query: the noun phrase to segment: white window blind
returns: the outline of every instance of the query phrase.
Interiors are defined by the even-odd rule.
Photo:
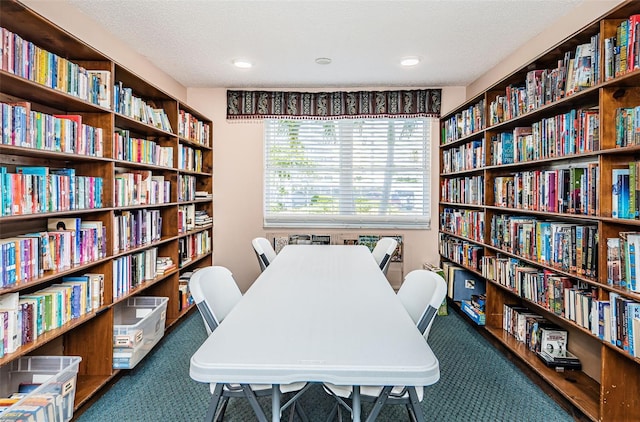
[[[395,119],[378,118],[374,119],[309,120],[265,120],[265,153],[264,222],[266,227],[399,228],[428,228],[430,224],[430,197],[429,192],[430,156],[429,151],[431,119],[425,118]]]

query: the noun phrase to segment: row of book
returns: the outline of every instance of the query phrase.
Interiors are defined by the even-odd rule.
[[[618,237],[611,237],[606,239],[607,273],[607,283],[610,285],[635,292],[640,292],[640,283],[638,280],[640,264],[640,232],[633,232],[620,232]]]
[[[615,117],[616,131],[616,147],[625,147],[629,146],[640,145],[640,106],[634,106],[636,107],[618,108],[617,107]]]
[[[508,257],[498,254],[498,256],[485,256],[482,260],[482,273],[486,278],[506,287],[519,296],[544,308],[557,315],[572,321],[587,329],[592,329],[589,317],[591,310],[592,299],[596,297],[596,293],[592,287],[586,283],[555,272],[551,270],[535,267],[516,258]]]
[[[62,278],[61,282],[29,294],[9,293],[0,296],[0,331],[2,342],[0,349],[0,358],[7,354],[13,353],[22,346],[35,341],[45,333],[60,327],[72,320],[96,310],[103,305],[104,287],[104,274],[91,273],[80,276],[67,276]]]
[[[163,146],[153,140],[132,137],[129,130],[121,129],[114,130],[114,157],[119,160],[123,160],[138,163],[150,164],[167,167],[173,167],[173,147],[169,146]]]
[[[163,220],[161,211],[152,209],[137,209],[135,210],[127,210],[117,213],[114,218],[114,228],[113,232],[114,236],[113,248],[114,254],[124,251],[148,245],[161,239],[162,235],[162,226]]]
[[[568,332],[525,307],[511,304],[503,304],[503,329],[537,355],[549,367],[561,367],[575,369],[581,369],[580,360],[568,350]]]
[[[597,226],[572,223],[540,220],[527,216],[507,215],[499,214],[492,217],[490,238],[492,246],[499,248],[510,253],[554,268],[584,276],[593,278],[597,277],[598,237]]]
[[[640,344],[633,340],[639,337],[640,321],[634,322],[634,319],[640,319],[640,303],[622,296],[616,292],[608,292],[608,298],[600,297],[597,288],[586,283],[546,270],[535,268],[514,258],[484,256],[483,261],[483,276],[509,288],[521,297],[539,305],[589,331],[595,336],[622,349],[635,357],[639,356]],[[634,335],[633,328],[634,323],[638,326]]]
[[[84,123],[81,115],[75,114],[48,114],[31,109],[31,103],[24,101],[12,103],[1,102],[0,121],[2,125],[1,137],[1,144],[82,155],[102,157],[104,153],[104,141],[102,128],[91,126]]]
[[[202,145],[206,147],[210,147],[211,125],[200,120],[185,110],[179,110],[178,117],[178,135],[184,138]]]
[[[513,131],[500,133],[491,137],[491,165],[498,165],[528,162],[549,158],[560,157],[599,150],[599,111],[595,109],[574,109],[569,112],[535,122],[529,127],[517,127]]]
[[[600,114],[597,108],[572,110],[566,113],[551,117],[532,123],[531,130],[531,137],[527,137],[522,145],[516,145],[516,160],[527,161],[564,156],[600,150],[599,130],[600,124]]]
[[[18,215],[51,212],[99,208],[103,207],[103,179],[99,177],[76,175],[76,170],[72,168],[53,168],[38,166],[17,166],[14,173],[9,172],[8,167],[0,167],[0,216]]]
[[[464,144],[456,148],[452,148],[442,151],[442,172],[446,174],[462,171],[477,169],[485,167],[486,163],[485,158],[484,137]]]
[[[142,205],[151,205],[162,204],[170,202],[171,196],[171,181],[166,179],[163,175],[157,175],[148,170],[123,171],[117,170],[114,181],[115,197],[115,207]]]
[[[211,252],[212,244],[212,240],[210,231],[204,231],[185,236],[179,239],[179,266],[183,267],[189,263],[195,258],[204,254]]]
[[[626,19],[622,20],[616,27],[616,36],[605,38],[604,47],[604,80],[606,81],[618,76],[620,76],[640,68],[640,15],[635,14]]]
[[[194,171],[201,172],[203,171],[203,154],[202,150],[197,149],[193,148],[183,145],[179,145],[178,150],[178,168],[182,170]]]
[[[112,263],[113,269],[113,296],[114,300],[127,295],[132,290],[146,281],[154,280],[157,276],[158,252],[157,246],[113,259]]]
[[[172,127],[166,112],[161,106],[157,106],[151,101],[147,101],[134,95],[131,87],[125,87],[121,81],[120,81],[114,85],[114,111],[118,113],[122,114],[135,120],[155,127],[164,131],[173,133]]]
[[[169,272],[177,268],[177,264],[168,256],[158,256],[159,252],[157,247],[153,247],[144,250],[117,258],[112,261],[113,271],[113,294],[114,300],[125,296],[134,289],[147,281],[150,281]]]
[[[441,191],[440,195],[441,201],[446,202],[460,203],[478,205],[482,205],[485,197],[485,193],[484,189],[485,185],[485,178],[481,175],[476,176],[471,176],[451,178],[445,178],[441,179]]]
[[[196,208],[195,204],[187,204],[178,206],[178,233],[183,233],[212,224],[213,220],[212,216],[210,216],[206,210]]]
[[[110,80],[111,72],[104,70],[89,70],[80,65],[40,47],[5,28],[0,27],[0,35],[2,39],[0,43],[0,68],[5,71],[34,82],[79,98],[103,107],[110,108]]]
[[[472,134],[481,130],[485,129],[486,125],[485,116],[485,100],[481,99],[480,101],[457,113],[446,121],[442,123],[442,139],[441,141],[443,145],[457,140],[461,138]]]
[[[197,177],[189,175],[179,174],[178,177],[178,201],[192,201],[196,199],[197,195]]]
[[[598,320],[598,331],[592,330],[593,334],[630,354],[631,356],[640,357],[640,303],[630,299],[626,298],[615,292],[610,292],[608,299],[594,301],[592,313],[597,314]]]
[[[481,271],[482,260],[485,248],[476,244],[447,235],[443,233],[439,233],[439,249],[440,255],[445,257],[450,260],[467,268],[473,269],[477,271]]]
[[[636,219],[640,218],[640,161],[630,161],[626,167],[612,169],[611,212],[611,217],[623,219]]]
[[[552,103],[596,84],[600,79],[599,61],[600,49],[599,34],[592,36],[590,42],[577,45],[575,52],[569,51],[565,52],[563,58],[558,61],[556,68],[548,69],[538,69],[529,71],[522,83],[507,85],[505,95],[498,95],[490,104],[489,111],[490,115],[489,120],[493,125],[521,116],[545,105]]]
[[[440,215],[440,229],[447,232],[473,240],[482,242],[484,238],[484,222],[485,216],[483,211],[452,208],[444,208]]]
[[[599,164],[595,162],[582,166],[578,165],[551,170],[535,170],[519,172],[512,175],[494,177],[494,206],[536,211],[588,215],[599,215]]]
[[[41,277],[47,272],[52,271],[57,272],[67,270],[75,266],[93,262],[106,256],[106,229],[100,221],[82,221],[78,218],[48,219],[48,230],[24,234],[19,236],[0,239],[0,287],[6,287]]]

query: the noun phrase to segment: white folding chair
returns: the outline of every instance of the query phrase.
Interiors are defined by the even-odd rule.
[[[231,273],[227,268],[219,266],[208,266],[195,271],[189,281],[189,290],[203,319],[208,335],[213,332],[243,296]],[[266,384],[251,385],[243,384],[209,384],[213,396],[206,420],[222,421],[229,398],[234,397],[243,397],[247,398],[259,421],[267,421],[263,410],[257,400],[257,396],[272,396],[272,385]],[[296,401],[307,388],[307,382],[280,385],[280,393],[298,392],[289,401],[282,406],[281,412],[292,405],[291,419],[295,411],[303,421],[307,422],[308,418],[300,406],[296,406]]]
[[[447,284],[441,276],[434,272],[426,270],[414,270],[407,275],[397,294],[400,300],[426,341],[439,307],[445,298],[447,290]],[[361,400],[375,403],[366,420],[374,421],[380,412],[385,403],[405,405],[412,421],[425,421],[419,403],[423,400],[424,388],[400,386],[360,386],[360,393]],[[352,387],[348,386],[341,386],[325,383],[323,388],[337,400],[327,422],[337,413],[341,421],[340,405],[351,411],[350,407],[344,399],[351,399]]]
[[[265,238],[259,237],[252,240],[252,244],[260,265],[261,271],[264,271],[269,265],[276,257],[276,253],[270,242]]]
[[[387,237],[383,237],[377,242],[375,247],[372,252],[374,258],[385,275],[386,275],[390,261],[396,250],[398,243],[395,239]]]

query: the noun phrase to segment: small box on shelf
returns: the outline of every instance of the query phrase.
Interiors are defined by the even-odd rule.
[[[164,335],[168,297],[144,297],[140,296],[131,298],[118,304],[114,307],[114,318],[113,345],[114,349],[113,364],[114,369],[132,369],[159,341]]]
[[[9,406],[4,409],[0,406],[0,421],[8,421],[27,420],[42,421],[49,420],[67,422],[71,420],[73,416],[77,375],[81,358],[77,356],[28,356],[14,360],[6,365],[0,367],[0,397],[7,397],[5,404]]]

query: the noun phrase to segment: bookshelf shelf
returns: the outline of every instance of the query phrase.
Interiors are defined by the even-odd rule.
[[[640,231],[640,218],[615,218],[639,207],[640,174],[634,170],[640,160],[640,139],[632,137],[640,124],[632,120],[623,121],[625,109],[640,112],[640,55],[633,51],[640,39],[640,4],[627,0],[603,16],[567,38],[441,118],[441,146],[440,250],[443,267],[461,266],[486,285],[486,325],[481,327],[587,418],[596,421],[634,420],[640,413],[640,400],[630,392],[640,389],[640,359],[632,349],[636,336],[629,334],[633,324],[633,303],[640,303],[640,293],[629,261],[636,265],[635,242],[626,238]],[[568,350],[580,358],[582,369],[559,372],[546,366],[529,347],[535,348],[535,342],[524,343],[508,332],[512,307],[522,307],[539,316],[519,319],[531,339],[539,317],[568,333]],[[474,118],[488,122],[479,131],[455,138],[468,128]],[[623,45],[618,50],[630,53],[626,59],[607,50],[611,39]],[[625,47],[624,26],[636,28],[634,42]],[[477,182],[483,182],[482,203],[475,203]],[[456,192],[452,202],[448,189],[451,183],[466,192]],[[476,165],[468,168],[470,158]],[[478,116],[479,106],[485,115]]]
[[[492,327],[488,326],[486,330],[506,347],[511,350],[515,351],[519,358],[545,379],[545,381],[552,385],[570,400],[575,403],[578,408],[592,419],[597,419],[598,411],[596,404],[599,396],[599,384],[581,372],[577,371],[558,372],[545,366],[539,358],[525,347],[525,345],[517,341],[500,327]]]
[[[191,199],[197,191],[213,195],[213,128],[211,120],[15,0],[0,1],[0,29],[4,38],[27,44],[44,60],[8,59],[6,53],[0,61],[0,110],[4,118],[0,146],[0,297],[19,298],[19,307],[9,311],[31,322],[39,307],[50,313],[42,296],[45,289],[64,289],[70,296],[65,306],[72,310],[73,317],[64,316],[31,334],[18,328],[21,337],[0,353],[0,367],[26,355],[82,356],[76,387],[75,408],[87,403],[121,371],[113,368],[114,305],[135,295],[169,297],[166,326],[177,325],[194,306],[184,303],[186,291],[179,260],[184,247],[192,255],[187,266],[189,271],[213,264],[211,246],[213,223],[179,234],[178,225],[180,207],[192,206],[199,215],[213,216],[213,197]],[[177,152],[182,145],[198,151],[202,171],[180,170]],[[71,290],[95,292],[86,308],[72,301]],[[119,102],[116,86],[128,89],[134,98],[131,103]],[[184,191],[188,195],[178,202],[181,178],[187,172],[189,185]],[[127,130],[132,143],[123,148],[114,138]],[[177,132],[184,125],[183,116],[189,116],[187,132]],[[115,107],[128,104],[124,114]],[[157,269],[158,258],[167,266]],[[144,111],[136,106],[146,104]]]

